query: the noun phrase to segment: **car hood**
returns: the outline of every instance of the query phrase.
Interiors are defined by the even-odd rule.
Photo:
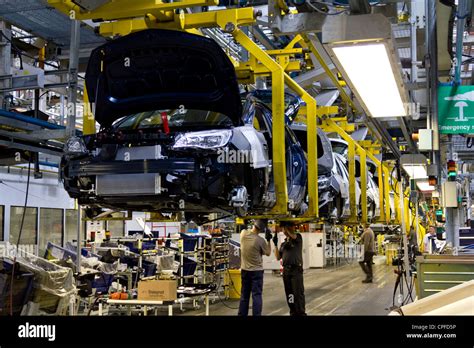
[[[242,111],[237,80],[233,65],[219,45],[212,39],[184,32],[168,30],[151,29],[137,32],[111,41],[93,50],[90,57],[86,74],[87,90],[96,121],[103,126],[109,126],[117,119],[123,116],[150,110],[178,108],[182,105],[186,108],[220,112],[231,118],[236,125],[240,123]]]

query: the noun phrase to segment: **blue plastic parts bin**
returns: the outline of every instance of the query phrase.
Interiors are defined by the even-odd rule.
[[[196,270],[197,264],[198,263],[193,260],[185,257],[183,260],[183,266],[182,264],[183,270],[183,276],[189,276],[194,275],[194,274]]]
[[[189,236],[183,233],[180,234],[180,235],[183,240],[183,251],[186,252],[194,251],[196,248],[197,243],[199,239],[199,237],[191,236]]]
[[[112,274],[106,274],[102,273],[99,275],[97,275],[92,283],[92,288],[95,288],[97,293],[106,293],[109,291],[109,287],[111,286],[114,279],[114,275]]]

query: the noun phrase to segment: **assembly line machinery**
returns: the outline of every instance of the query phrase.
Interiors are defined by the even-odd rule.
[[[276,204],[270,212],[261,217],[276,220],[292,220],[298,222],[320,221],[318,209],[318,173],[316,128],[320,126],[324,131],[337,133],[341,138],[348,142],[349,184],[351,215],[346,224],[351,225],[368,222],[366,190],[361,190],[361,217],[357,215],[355,185],[355,156],[359,155],[362,173],[366,170],[366,158],[371,159],[377,167],[379,192],[381,211],[378,222],[385,224],[402,222],[403,215],[408,226],[412,218],[400,203],[400,188],[396,184],[396,220],[391,222],[389,200],[390,182],[396,182],[395,178],[391,177],[393,165],[379,160],[376,155],[380,153],[382,140],[370,141],[354,141],[349,134],[355,130],[354,125],[348,122],[347,113],[360,113],[356,105],[347,94],[344,81],[333,72],[317,47],[321,46],[315,33],[321,32],[325,17],[316,12],[300,14],[291,13],[283,2],[269,2],[268,13],[275,34],[286,34],[281,31],[290,30],[289,20],[302,22],[294,38],[282,49],[264,50],[240,28],[257,24],[262,13],[251,7],[232,8],[209,10],[205,12],[191,12],[191,8],[215,6],[220,5],[214,0],[187,0],[176,2],[167,2],[143,0],[130,2],[121,0],[112,2],[99,1],[48,0],[49,4],[69,16],[73,23],[71,44],[79,45],[78,31],[74,29],[83,20],[92,20],[98,24],[96,31],[102,35],[111,38],[150,28],[182,30],[201,35],[201,28],[218,28],[229,35],[248,52],[248,60],[239,62],[233,59],[239,81],[244,84],[254,83],[258,77],[271,77],[273,122],[272,155],[276,197]],[[305,109],[308,139],[308,197],[309,209],[301,216],[291,216],[288,211],[288,201],[285,160],[284,133],[284,88],[291,89],[302,98],[306,105]],[[340,111],[336,106],[317,106],[314,98],[291,77],[290,73],[313,68],[312,55],[314,56],[339,91],[342,99],[347,105],[346,115],[339,115]],[[84,134],[91,134],[95,132],[95,120],[90,108],[85,107],[83,130]],[[360,183],[363,188],[367,186],[366,177],[362,174]],[[88,104],[87,92],[84,87],[84,105]],[[74,115],[68,114],[68,121],[74,121]],[[371,132],[375,139],[377,132]],[[408,200],[405,196],[404,201],[406,206]],[[297,55],[304,59],[295,59]]]
[[[359,103],[350,96],[344,80],[329,63],[317,34],[321,33],[327,16],[317,12],[296,13],[288,8],[284,1],[268,0],[268,25],[276,37],[286,35],[290,37],[283,48],[263,47],[253,40],[246,29],[259,24],[262,12],[254,7],[221,7],[218,0],[185,0],[173,2],[166,2],[159,0],[117,0],[113,1],[71,0],[48,0],[49,4],[69,17],[71,21],[71,41],[68,77],[68,103],[66,127],[48,127],[47,123],[10,113],[0,112],[0,132],[6,132],[1,126],[21,122],[22,128],[9,128],[23,144],[23,148],[10,144],[12,148],[60,154],[61,145],[70,137],[76,135],[76,109],[78,85],[78,60],[81,21],[90,20],[94,22],[96,32],[105,37],[111,39],[146,29],[161,29],[187,31],[194,34],[203,35],[211,28],[219,30],[241,46],[248,54],[240,56],[240,60],[229,54],[240,83],[246,85],[256,85],[261,78],[269,78],[271,82],[272,97],[271,106],[273,116],[272,129],[272,169],[274,180],[276,203],[272,210],[260,216],[245,216],[240,222],[256,218],[303,223],[329,224],[320,217],[318,206],[318,144],[316,135],[319,128],[328,133],[336,134],[348,144],[348,162],[350,215],[341,227],[342,231],[355,231],[360,224],[372,223],[401,226],[404,254],[408,256],[407,237],[413,225],[418,233],[418,241],[423,237],[424,232],[416,205],[410,205],[410,189],[404,187],[397,158],[401,156],[399,147],[390,139],[390,144],[373,122],[366,122],[371,140],[356,140],[350,135],[357,130],[358,125],[354,120],[363,113]],[[296,216],[289,213],[285,139],[285,89],[290,89],[302,99],[305,105],[300,109],[301,119],[307,126],[308,208],[302,215]],[[318,105],[314,96],[304,87],[298,83],[294,73],[316,70],[315,65],[319,66],[338,91],[344,107]],[[360,175],[360,216],[356,194],[356,162],[360,162],[360,173],[367,173],[368,159],[375,164],[378,183],[380,214],[377,219],[370,220],[368,214],[367,175]],[[84,111],[82,133],[87,135],[96,133],[96,124],[85,86],[83,90]],[[117,217],[111,211],[97,216],[87,216],[93,220],[130,220],[132,215]],[[158,213],[150,213],[150,221],[174,221],[174,216],[166,217]],[[387,147],[392,154],[391,159],[382,158],[383,152]],[[78,228],[78,249],[81,244],[81,236]],[[82,256],[78,255],[76,263],[80,266]],[[395,212],[391,211],[392,192]],[[408,260],[404,259],[405,269],[409,269]],[[78,217],[78,225],[84,216]],[[26,133],[35,137],[30,140]],[[0,145],[9,146],[3,141]]]
[[[382,147],[387,146],[377,130],[368,123],[371,140],[356,141],[350,136],[356,129],[352,116],[361,114],[361,109],[348,94],[345,82],[329,65],[323,48],[316,34],[321,32],[326,17],[317,12],[303,13],[294,13],[281,1],[268,1],[268,12],[270,27],[276,35],[289,35],[293,38],[281,49],[264,49],[249,37],[245,27],[258,25],[262,12],[252,7],[222,8],[216,0],[185,0],[177,2],[167,2],[146,0],[128,1],[96,1],[48,0],[49,4],[68,16],[72,22],[68,89],[69,97],[66,128],[41,133],[42,141],[47,134],[52,134],[48,149],[60,141],[76,134],[76,110],[78,61],[77,57],[80,40],[80,24],[84,19],[96,22],[96,32],[105,37],[112,38],[151,28],[181,30],[200,35],[209,28],[216,28],[228,35],[248,53],[247,60],[238,60],[231,56],[240,84],[254,84],[262,77],[271,77],[273,123],[272,128],[272,168],[275,186],[276,203],[272,210],[261,216],[248,216],[243,219],[264,218],[276,221],[290,220],[298,223],[315,222],[325,222],[320,218],[318,206],[318,170],[317,128],[337,134],[348,143],[348,159],[350,216],[344,223],[346,229],[353,229],[361,223],[369,223],[368,213],[367,190],[361,189],[360,216],[356,201],[356,156],[359,160],[361,173],[366,172],[368,158],[376,165],[379,193],[380,217],[371,223],[402,225],[402,230],[406,236],[410,225],[421,226],[414,208],[409,209],[409,198],[405,189],[393,174],[396,161],[381,161]],[[291,89],[303,99],[305,106],[300,110],[307,127],[308,189],[308,210],[302,215],[296,216],[289,214],[285,145],[284,96],[285,88]],[[337,88],[345,108],[334,106],[318,106],[314,97],[291,77],[293,73],[315,69],[316,62]],[[84,110],[82,131],[84,135],[96,133],[96,125],[85,86],[83,92]],[[390,207],[390,191],[394,191],[395,215],[393,219]],[[87,219],[130,219],[131,211],[126,218],[119,218],[103,215]],[[361,174],[360,182],[361,188],[367,187],[367,177]],[[152,214],[153,221],[170,220],[158,214]],[[207,8],[206,12],[198,12],[196,8]]]

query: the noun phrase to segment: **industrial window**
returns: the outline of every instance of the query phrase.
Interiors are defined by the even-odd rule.
[[[38,228],[37,223],[38,209],[33,207],[27,207],[26,209],[22,232],[21,236],[20,245],[37,245],[37,230]],[[20,230],[21,223],[24,207],[12,206],[10,212],[10,231],[9,242],[16,245]]]
[[[64,241],[66,245],[67,242],[72,242],[78,239],[77,238],[78,211],[73,209],[66,209],[65,222],[66,222],[65,231],[65,237]]]
[[[4,239],[4,206],[0,205],[0,241],[3,241]]]
[[[63,229],[63,209],[44,208],[40,208],[40,222],[39,245],[39,256],[43,256],[47,246],[48,242],[50,242],[60,246],[62,245]]]
[[[123,220],[108,220],[107,223],[107,230],[111,231],[111,236],[114,237],[123,237],[125,234],[125,221]],[[123,218],[126,214],[119,212],[117,213],[113,213],[112,216],[116,218],[119,217]]]

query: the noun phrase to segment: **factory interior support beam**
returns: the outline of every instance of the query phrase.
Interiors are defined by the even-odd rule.
[[[187,0],[175,2],[168,2],[157,0],[118,0],[110,1],[97,8],[92,10],[88,10],[77,5],[74,0],[48,0],[49,4],[67,15],[72,19],[81,20],[87,20],[112,21],[120,19],[126,19],[142,17],[146,14],[150,14],[156,17],[160,16],[165,12],[172,12],[179,9],[196,7],[197,6],[214,6],[218,5],[218,0]]]
[[[392,219],[391,205],[390,188],[390,170],[387,166],[383,166],[382,168],[383,172],[383,180],[384,198],[385,198],[383,202],[385,202],[381,205],[385,210],[385,222],[388,224]],[[380,177],[379,179],[379,184],[380,182]],[[395,212],[392,213],[395,214]]]
[[[312,218],[318,218],[319,216],[318,176],[317,153],[318,152],[317,145],[317,136],[313,136],[317,133],[317,101],[295,82],[289,75],[285,73],[285,81],[290,88],[301,96],[306,105],[307,116],[306,121],[307,128],[308,172],[308,187],[309,207],[307,212],[305,215]]]
[[[317,142],[314,134],[317,134],[316,113],[316,101],[284,72],[284,68],[274,60],[244,33],[233,24],[226,24],[224,29],[232,34],[235,40],[241,44],[247,51],[271,71],[272,81],[272,107],[273,121],[272,125],[273,159],[275,189],[277,197],[277,202],[270,215],[288,215],[288,197],[286,177],[285,131],[284,110],[284,86],[286,81],[288,86],[301,96],[306,103],[308,114],[307,119],[308,133],[308,186],[309,206],[308,211],[303,218],[317,219],[319,214],[318,209],[318,180],[317,157]]]
[[[88,93],[87,90],[85,82],[84,85],[84,89],[83,100],[84,104],[83,109],[83,134],[86,135],[95,134],[96,130],[95,122],[95,118],[90,106]]]
[[[71,32],[70,51],[68,85],[68,97],[67,118],[66,133],[70,136],[74,136],[76,131],[77,102],[78,80],[79,57],[80,35],[80,28],[81,22],[77,20],[71,20]]]
[[[342,100],[348,104],[353,110],[357,110],[357,109],[352,100],[347,94],[337,78],[333,73],[330,67],[324,60],[322,56],[316,47],[313,41],[318,41],[317,36],[311,35],[307,35],[303,35],[304,41],[308,46],[311,52],[316,58],[324,70],[326,74],[331,80],[335,87],[339,90]]]
[[[394,142],[391,137],[386,128],[382,125],[381,124],[379,120],[372,118],[368,118],[368,123],[372,125],[382,137],[383,144],[386,144],[396,159],[400,158],[401,154],[401,153],[398,147]]]
[[[127,19],[100,23],[99,31],[102,36],[109,37],[113,37],[117,35],[126,35],[138,31],[148,29],[192,30],[200,28],[213,27],[217,26],[223,28],[229,22],[233,23],[237,26],[250,25],[254,25],[257,14],[253,8],[246,7],[240,8],[213,11],[196,13],[172,13],[171,18],[165,21],[151,15],[147,15],[143,18]]]
[[[469,14],[469,3],[472,3],[472,0],[458,0],[458,8],[456,16],[457,16],[456,35],[456,57],[455,76],[454,80],[456,84],[461,84],[461,73],[462,63],[464,35],[466,19]]]
[[[402,118],[398,118],[398,121],[403,134],[407,142],[407,144],[409,148],[412,153],[418,153],[418,149],[413,140],[411,136],[412,132],[408,129],[408,126],[406,121],[405,118],[401,117]]]

